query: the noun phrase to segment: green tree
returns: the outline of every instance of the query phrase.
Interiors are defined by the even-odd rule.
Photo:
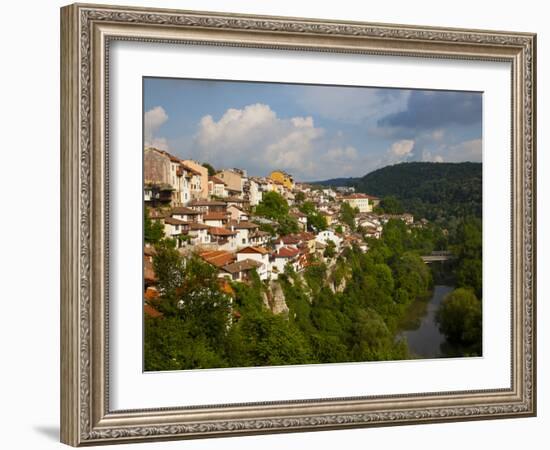
[[[222,356],[208,341],[205,336],[196,335],[191,332],[186,322],[176,316],[160,318],[146,318],[144,325],[144,365],[146,371],[177,370],[224,367],[228,364]]]
[[[156,220],[155,221],[151,220],[149,213],[149,208],[144,207],[144,242],[152,244],[157,244],[160,240],[164,238],[164,228],[161,222]]]
[[[216,171],[212,165],[208,163],[204,162],[203,164],[202,162],[202,166],[207,168],[208,172],[208,176],[215,176],[216,172]]]
[[[323,254],[325,258],[334,258],[336,255],[336,247],[335,243],[331,240],[328,240],[327,243],[326,247]]]
[[[308,229],[311,231],[317,232],[325,230],[329,227],[328,226],[326,219],[317,209],[313,203],[309,201],[304,201],[300,206],[300,211],[307,215],[307,219]]]
[[[183,258],[175,247],[173,241],[169,240],[163,240],[155,246],[156,253],[153,257],[153,267],[158,280],[158,286],[162,297],[175,299],[176,289],[182,287],[185,276],[185,264]]]
[[[481,354],[482,318],[482,312],[481,303],[470,289],[459,288],[447,295],[440,307],[436,315],[436,319],[439,325],[440,329],[445,335],[449,342],[466,346],[469,346],[474,353]]]
[[[426,296],[431,288],[432,279],[430,270],[418,255],[410,252],[405,252],[396,262],[394,268],[396,274],[395,279],[398,288],[402,288],[409,294],[409,298],[413,299]]]
[[[353,208],[346,202],[342,202],[340,209],[340,218],[341,222],[347,225],[354,232],[356,228],[355,219],[356,215],[358,212],[357,208]]]
[[[277,220],[282,217],[287,216],[289,212],[289,207],[287,202],[285,198],[276,192],[272,191],[264,194],[261,202],[256,206],[255,213],[260,216],[266,217],[272,219]]]
[[[255,207],[255,214],[274,220],[278,223],[278,232],[283,235],[297,232],[299,228],[297,220],[289,215],[289,207],[286,199],[276,192],[268,192],[265,193],[261,202]]]
[[[456,254],[458,259],[456,271],[457,284],[461,287],[472,288],[477,296],[481,299],[482,293],[482,229],[481,220],[470,217],[461,221],[457,228],[456,234],[453,238],[452,250]]]
[[[392,196],[387,196],[382,199],[380,203],[380,207],[381,207],[384,213],[391,214],[402,214],[404,211],[403,207],[401,203],[396,196],[390,195]]]
[[[204,262],[196,256],[187,260],[184,272],[184,282],[181,289],[176,294],[176,306],[178,316],[185,320],[194,334],[203,335],[212,343],[216,345],[221,345],[225,337],[226,331],[230,324],[230,308],[231,298],[225,293],[221,291],[216,268]]]
[[[229,352],[232,362],[237,366],[254,366],[300,364],[312,362],[312,354],[308,341],[299,329],[282,316],[274,315],[266,311],[258,314],[253,314],[243,317],[231,330],[228,343]]]
[[[304,192],[300,191],[298,191],[295,195],[295,199],[294,199],[297,204],[299,204],[305,201],[305,197],[306,199]]]

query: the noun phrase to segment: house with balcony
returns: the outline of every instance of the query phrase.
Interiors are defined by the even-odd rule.
[[[209,227],[207,231],[210,238],[209,242],[212,244],[216,244],[219,250],[231,251],[235,251],[238,246],[238,232],[222,227]]]
[[[226,212],[227,208],[227,203],[223,201],[207,200],[192,200],[187,206],[195,211],[199,211],[204,213],[213,212]]]
[[[202,223],[190,223],[188,233],[190,239],[190,243],[195,246],[210,244],[210,235],[208,231],[210,227]]]
[[[256,230],[258,231],[253,231],[249,232],[249,241],[250,245],[255,246],[265,246],[269,244],[271,240],[271,234],[267,232],[260,230]]]
[[[187,239],[187,235],[190,227],[190,223],[188,222],[171,217],[166,217],[163,219],[164,225],[164,229],[165,237],[175,240],[178,248],[182,246]]]
[[[203,220],[203,212],[199,211],[183,206],[174,207],[170,210],[169,215],[174,218],[184,221],[194,223],[201,223]]]
[[[250,246],[239,250],[236,252],[237,262],[244,261],[248,259],[255,260],[261,264],[257,269],[258,274],[261,280],[265,280],[270,279],[271,275],[271,271],[270,256],[269,251],[263,247]]]
[[[230,221],[227,226],[230,230],[237,232],[237,247],[245,247],[250,245],[250,235],[255,232],[259,231],[259,225],[252,222],[240,222]]]

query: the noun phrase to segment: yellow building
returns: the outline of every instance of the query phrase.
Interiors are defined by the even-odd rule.
[[[289,174],[283,171],[277,170],[274,171],[273,170],[269,176],[269,178],[274,181],[282,183],[287,189],[292,190],[294,187],[294,181],[292,175]]]

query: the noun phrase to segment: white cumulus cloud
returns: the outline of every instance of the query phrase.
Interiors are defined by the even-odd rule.
[[[161,106],[157,106],[145,112],[144,117],[144,138],[146,147],[150,146],[165,150],[168,150],[168,144],[166,138],[154,136],[156,133],[164,123],[168,120],[168,116],[165,110]]]
[[[390,154],[398,158],[408,157],[411,153],[414,147],[414,140],[410,140],[404,139],[406,140],[402,140],[394,142],[390,148],[389,151]]]
[[[204,116],[200,121],[195,140],[194,157],[199,160],[211,162],[216,168],[231,167],[248,167],[256,175],[263,175],[275,168],[291,171],[299,176],[309,176],[315,172],[315,142],[324,135],[324,128],[316,127],[312,117],[303,117],[281,118],[266,104],[257,103],[246,106],[241,109],[228,109],[217,122],[211,115]]]
[[[415,140],[406,139],[402,139],[404,140],[395,141],[389,148],[386,152],[385,157],[380,160],[379,166],[383,166],[387,165],[396,164],[405,161],[413,156],[412,152],[414,148],[415,144]]]

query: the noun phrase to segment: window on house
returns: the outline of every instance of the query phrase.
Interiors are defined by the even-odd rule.
[[[246,239],[244,237],[242,240],[243,245],[244,244],[246,243]]]

